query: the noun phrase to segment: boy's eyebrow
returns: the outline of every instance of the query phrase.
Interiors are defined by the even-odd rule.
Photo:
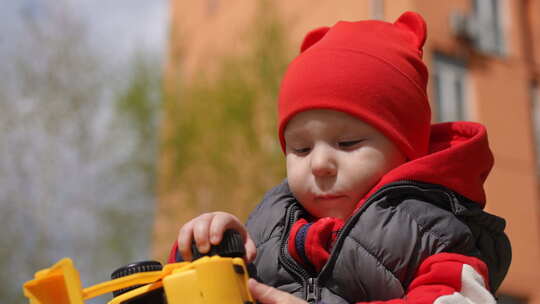
[[[366,131],[365,128],[348,128],[342,125],[337,125],[332,127],[332,136],[340,138],[345,137],[347,138],[352,137],[365,136]],[[302,127],[294,129],[287,131],[289,132],[284,132],[284,136],[286,140],[286,142],[291,141],[298,141],[302,140],[309,135],[309,129]]]
[[[291,141],[296,141],[303,140],[305,137],[305,132],[290,132],[289,134],[285,133],[284,135],[286,142],[287,143],[289,143]]]
[[[298,136],[303,134],[301,133],[305,133],[308,131],[306,126],[302,125],[298,125],[300,126],[289,127],[285,129],[284,133],[284,137],[293,136]]]

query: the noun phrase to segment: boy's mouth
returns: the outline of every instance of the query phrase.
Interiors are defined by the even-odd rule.
[[[325,194],[323,195],[316,195],[313,197],[317,200],[330,200],[337,199],[345,197],[344,195],[332,194]]]

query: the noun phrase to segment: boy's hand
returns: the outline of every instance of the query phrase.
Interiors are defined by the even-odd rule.
[[[249,289],[254,299],[258,301],[258,303],[263,304],[307,304],[307,302],[294,296],[290,294],[264,284],[260,283],[253,279],[249,279],[248,284]]]
[[[212,212],[210,213],[205,213],[193,219],[180,228],[177,241],[179,251],[185,261],[191,261],[192,256],[191,249],[192,240],[195,240],[197,248],[202,253],[206,253],[210,250],[210,246],[220,244],[224,231],[231,229],[237,230],[241,235],[244,241],[244,245],[246,250],[246,260],[248,263],[254,260],[256,253],[256,248],[254,243],[243,224],[234,215],[223,212]]]

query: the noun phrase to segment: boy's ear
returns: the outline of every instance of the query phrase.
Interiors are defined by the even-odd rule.
[[[300,49],[300,53],[304,52],[306,50],[321,39],[323,38],[330,28],[331,27],[322,27],[315,29],[307,33],[304,39]]]
[[[427,34],[427,28],[426,23],[422,16],[415,12],[407,11],[400,16],[393,24],[398,27],[411,33],[411,42],[419,51],[420,56],[422,56],[422,49],[426,40]]]

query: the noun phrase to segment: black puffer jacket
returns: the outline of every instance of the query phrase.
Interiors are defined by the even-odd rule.
[[[481,258],[488,266],[492,292],[496,290],[507,272],[510,261],[510,243],[503,232],[505,224],[504,220],[485,212],[476,204],[450,190],[436,185],[409,181],[392,183],[378,190],[347,222],[340,234],[328,262],[319,274],[311,274],[292,259],[286,250],[289,228],[304,211],[291,194],[286,181],[269,192],[248,219],[247,227],[258,248],[255,263],[259,279],[265,283],[311,301],[321,300],[325,303],[352,303],[362,301],[385,300],[403,297],[419,266],[428,257],[443,251]]]

